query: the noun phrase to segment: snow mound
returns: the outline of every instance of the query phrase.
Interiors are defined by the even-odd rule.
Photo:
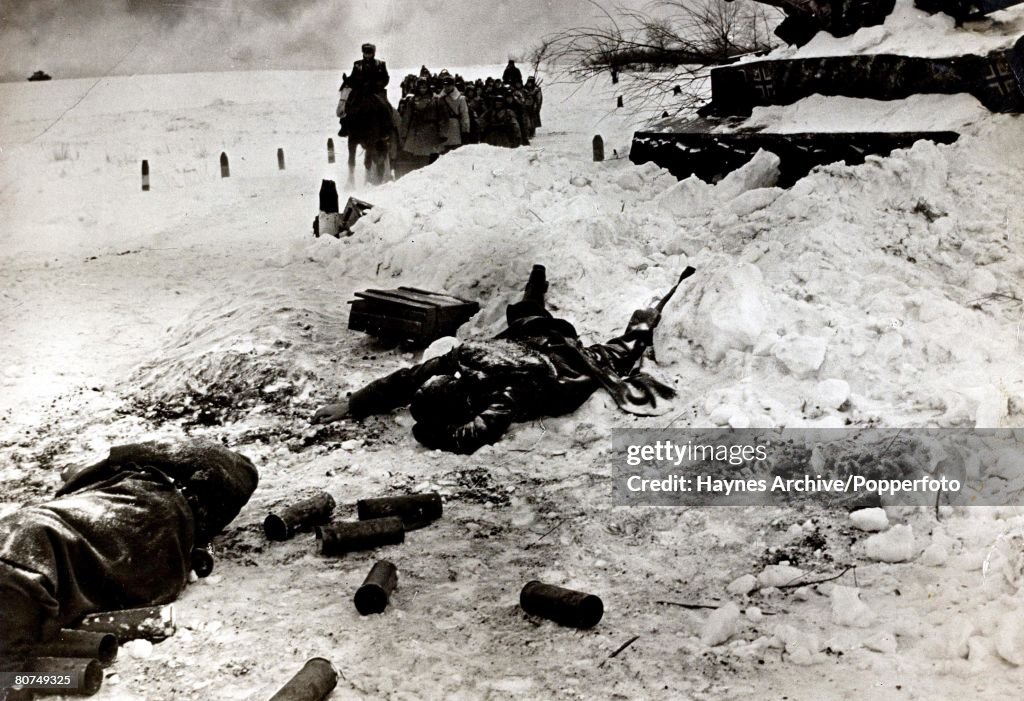
[[[1012,46],[1013,38],[1024,32],[1024,9],[1013,7],[999,13],[1001,22],[992,26],[957,28],[953,17],[943,13],[929,14],[914,7],[913,0],[897,0],[894,9],[882,25],[862,28],[849,37],[837,38],[821,31],[803,47],[782,46],[770,54],[769,58],[802,58],[824,56],[858,54],[894,54],[931,57],[955,55],[960,53],[983,54]]]
[[[1003,425],[1024,385],[1010,367],[1017,345],[1014,281],[1024,270],[1015,248],[1024,238],[1021,219],[1013,215],[1024,192],[1024,183],[1011,176],[1004,154],[1024,149],[1024,138],[1014,117],[990,115],[950,147],[923,142],[858,166],[835,164],[818,169],[786,191],[773,187],[778,159],[766,152],[718,184],[676,179],[651,164],[636,168],[618,161],[595,164],[539,147],[506,151],[471,145],[445,157],[442,168],[431,166],[362,196],[376,204],[348,239],[310,241],[295,248],[287,265],[315,264],[326,278],[371,279],[377,286],[408,285],[445,291],[481,302],[482,312],[459,331],[460,338],[497,333],[503,326],[505,304],[516,299],[533,263],[547,265],[552,311],[575,324],[587,342],[601,341],[620,331],[632,310],[656,302],[688,263],[698,268],[667,307],[656,336],[659,364],[688,384],[704,385],[691,364],[710,370],[715,393],[735,392],[733,414],[754,425],[779,426],[814,420],[825,426],[872,421],[881,414],[911,425]],[[693,397],[710,412],[725,402]],[[983,187],[992,176],[1001,179],[999,188]]]
[[[900,100],[885,100],[815,95],[802,99],[791,105],[778,105],[755,107],[751,116],[744,121],[744,128],[766,129],[774,133],[890,131],[923,131],[962,130],[986,118],[990,113],[975,97],[965,94],[950,95],[932,94],[919,94]]]
[[[916,548],[913,530],[912,526],[899,524],[884,532],[873,535],[866,539],[864,543],[864,550],[867,557],[872,560],[891,563],[905,562],[912,559],[916,553]]]
[[[344,324],[337,315],[291,306],[284,294],[268,295],[257,300],[237,301],[242,295],[227,293],[208,300],[188,319],[171,331],[169,341],[153,360],[142,367],[135,379],[132,401],[147,417],[166,419],[182,418],[199,424],[215,425],[259,411],[290,412],[292,404],[309,397],[315,382],[323,375],[323,362],[318,342],[324,333],[334,333]]]

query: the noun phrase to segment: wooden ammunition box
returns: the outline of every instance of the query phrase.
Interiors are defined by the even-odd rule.
[[[342,233],[348,236],[352,235],[352,226],[368,211],[373,208],[372,204],[353,197],[349,197],[343,210],[340,215],[338,229],[338,238]]]
[[[350,301],[349,328],[367,333],[384,339],[408,342],[418,346],[425,346],[436,339],[454,334],[457,329],[479,311],[479,304],[446,294],[433,292],[410,287],[401,287],[391,290],[380,290],[372,289],[354,293],[358,299]]]

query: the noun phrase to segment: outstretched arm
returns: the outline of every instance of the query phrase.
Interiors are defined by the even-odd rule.
[[[455,371],[455,360],[453,352],[411,367],[399,370],[374,381],[352,394],[348,400],[324,406],[315,413],[312,419],[313,423],[326,423],[339,420],[346,417],[359,418],[374,414],[381,414],[409,404],[415,391],[431,377]]]

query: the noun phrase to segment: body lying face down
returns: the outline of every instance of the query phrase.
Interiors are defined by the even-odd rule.
[[[249,459],[213,442],[193,441],[174,444],[145,443],[116,446],[105,460],[73,473],[51,501],[22,508],[0,519],[0,619],[0,664],[16,665],[38,644],[55,637],[61,628],[72,625],[88,613],[165,603],[175,599],[187,583],[193,547],[204,546],[236,516],[258,485],[258,472]]]
[[[507,307],[508,328],[494,339],[464,343],[446,354],[376,380],[351,395],[347,401],[322,407],[313,417],[313,422],[326,422],[348,417],[357,419],[408,405],[416,422],[412,433],[426,447],[466,454],[499,440],[513,423],[566,414],[576,410],[598,387],[608,391],[621,409],[636,414],[662,414],[675,391],[636,369],[651,340],[661,314],[656,309],[635,310],[623,334],[603,343],[584,347],[574,327],[567,321],[553,317],[544,307],[544,267],[536,266],[522,301]]]

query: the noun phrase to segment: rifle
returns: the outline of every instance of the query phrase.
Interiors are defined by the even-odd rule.
[[[678,280],[663,298],[658,303],[655,308],[658,312],[660,314],[675,293],[679,286],[684,280],[693,275],[697,271],[691,266],[687,266],[681,274]]]
[[[681,283],[692,275],[697,271],[691,266],[687,266],[682,272],[676,283],[673,286],[661,299],[655,307],[658,314],[655,322],[651,327],[651,334],[660,322],[662,312],[675,293]],[[652,361],[656,361],[655,350],[652,343],[646,350],[645,353],[650,356]]]

